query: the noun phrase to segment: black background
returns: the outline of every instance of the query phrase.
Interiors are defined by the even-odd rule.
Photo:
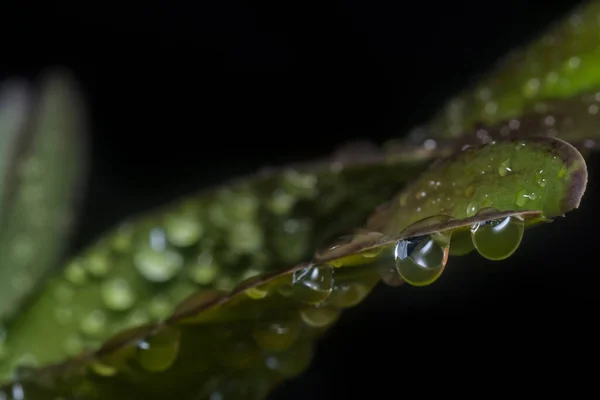
[[[430,117],[450,95],[464,87],[510,49],[526,42],[575,4],[571,2],[474,1],[450,2],[284,1],[264,3],[226,1],[202,2],[146,1],[138,6],[100,2],[51,5],[26,1],[0,4],[0,78],[15,75],[34,77],[47,65],[67,65],[80,80],[93,113],[92,166],[81,222],[71,248],[76,251],[126,216],[146,210],[182,194],[261,167],[325,155],[342,142],[362,138],[378,141],[401,134]],[[347,313],[321,345],[310,371],[274,392],[272,399],[343,399],[361,393],[376,397],[397,397],[436,390],[460,396],[470,393],[485,396],[502,389],[522,394],[521,383],[535,394],[565,386],[594,390],[586,371],[592,372],[598,337],[596,283],[598,259],[595,225],[600,221],[597,184],[598,156],[590,161],[590,188],[579,210],[543,229],[526,234],[522,247],[509,261],[492,263],[475,255],[453,260],[437,284],[424,288],[378,288],[365,303]]]

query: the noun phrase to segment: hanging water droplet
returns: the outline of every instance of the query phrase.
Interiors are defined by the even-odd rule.
[[[329,301],[338,307],[347,308],[355,306],[361,302],[369,293],[369,287],[359,282],[344,282],[335,285],[334,289]]]
[[[268,323],[261,323],[253,330],[252,335],[257,344],[264,350],[278,352],[285,350],[291,346],[299,336],[302,327],[299,320],[291,320],[287,321],[284,321]]]
[[[305,324],[310,327],[317,328],[322,328],[330,325],[334,323],[338,318],[340,314],[339,308],[329,305],[314,305],[316,306],[306,307],[301,309],[300,315]]]
[[[181,333],[179,329],[172,327],[162,326],[159,331],[153,334],[149,337],[138,343],[137,348],[136,358],[141,367],[147,371],[152,372],[160,372],[169,368],[175,361],[179,351]]]
[[[135,301],[135,294],[127,280],[120,278],[116,278],[103,282],[101,288],[101,294],[103,302],[108,309],[115,311],[124,311],[130,309],[133,305]]]
[[[328,265],[322,266],[310,266],[294,272],[292,279],[292,285],[295,297],[304,302],[311,304],[317,304],[325,300],[332,293],[334,282],[333,276],[334,272],[332,267]]]
[[[138,270],[143,277],[152,282],[165,282],[173,278],[179,271],[183,264],[183,258],[179,253],[169,250],[155,250],[149,247],[148,247],[136,253],[134,257],[134,262]]]
[[[461,256],[465,255],[469,253],[475,249],[471,236],[471,233],[469,229],[455,229],[451,235],[451,241],[449,251],[449,255],[456,256]]]
[[[483,257],[492,260],[501,260],[507,258],[515,252],[521,242],[524,230],[524,220],[519,216],[512,216],[502,219],[473,224],[471,228],[471,235],[474,246]]]
[[[512,170],[510,166],[510,159],[507,159],[500,163],[500,164],[498,168],[498,173],[501,177],[505,177],[509,172],[512,172]]]
[[[415,286],[423,286],[433,283],[441,274],[446,264],[448,253],[448,245],[441,245],[432,237],[428,235],[425,236],[397,241],[394,254],[395,254],[396,268],[401,277],[408,283]]]
[[[402,286],[405,282],[402,278],[398,273],[398,271],[394,268],[384,268],[377,271],[382,281],[387,285],[391,287],[398,287]]]

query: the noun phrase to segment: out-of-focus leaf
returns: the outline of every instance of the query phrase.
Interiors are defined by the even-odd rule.
[[[13,315],[48,270],[56,266],[62,256],[73,214],[77,196],[80,192],[80,183],[85,171],[84,158],[85,123],[80,96],[70,77],[65,72],[53,72],[45,76],[37,93],[18,82],[8,82],[0,99],[0,142],[2,146],[0,164],[1,179],[0,190],[0,252],[2,259],[0,266],[0,324]]]
[[[559,22],[550,27],[545,34],[530,44],[510,54],[499,63],[497,67],[471,87],[449,101],[429,123],[413,132],[412,136],[405,140],[393,141],[389,145],[404,148],[412,147],[414,153],[426,158],[433,158],[449,154],[466,145],[474,145],[504,138],[522,138],[541,135],[559,137],[583,149],[596,149],[600,138],[600,46],[599,1],[589,1],[576,9]]]
[[[412,284],[428,284],[444,269],[454,233],[468,228],[475,248],[484,256],[497,256],[496,238],[512,252],[518,246],[525,224],[557,216],[576,208],[585,190],[587,174],[584,160],[575,148],[557,139],[541,138],[518,142],[502,142],[468,150],[432,167],[368,220],[367,229],[318,251],[315,257],[288,269],[273,269],[287,265],[280,257],[263,276],[244,274],[252,260],[219,260],[229,268],[208,279],[206,268],[198,275],[193,262],[208,249],[202,247],[197,227],[178,225],[179,230],[172,230],[171,219],[186,208],[181,203],[144,225],[141,221],[136,229],[143,233],[141,242],[134,233],[109,235],[97,248],[110,254],[111,266],[120,259],[137,266],[137,271],[124,264],[93,276],[89,272],[101,270],[80,266],[65,277],[56,277],[9,333],[8,341],[23,351],[41,348],[36,323],[62,330],[62,342],[49,342],[57,339],[44,335],[45,346],[65,345],[70,337],[105,339],[110,330],[105,327],[130,328],[113,337],[97,351],[86,352],[66,363],[19,375],[6,392],[18,390],[41,400],[57,395],[67,398],[125,399],[130,397],[196,399],[220,397],[262,399],[274,385],[303,371],[310,362],[314,341],[336,320],[343,309],[358,304],[379,280],[379,274],[394,268]],[[252,254],[266,250],[266,255],[289,249],[290,243],[264,242],[247,249],[256,234],[232,239],[229,235],[257,211],[264,226],[277,221],[285,225],[299,218],[292,209],[283,214],[267,208],[268,201],[258,201],[252,213],[246,185],[242,183],[232,204],[212,193],[195,200],[196,214],[203,207],[208,214],[187,215],[186,222],[200,222],[208,238],[228,237],[227,253]],[[318,207],[325,199],[323,181],[331,169],[319,169],[308,175],[294,175],[293,186],[286,185],[294,168],[254,181],[255,196],[272,195],[276,189],[299,190],[307,196],[303,207]],[[196,293],[165,314],[165,322],[134,327],[135,320],[114,325],[119,316],[141,311],[152,312],[152,303],[137,303],[138,299],[165,293],[187,281]],[[68,330],[57,327],[52,319],[70,304],[72,312],[76,306],[89,307]],[[245,271],[235,279],[247,278],[232,291],[216,290],[220,273],[230,273],[237,262]],[[116,287],[109,297],[102,289],[124,270],[133,271],[119,282],[151,281],[154,286]],[[155,257],[151,269],[135,257],[147,251],[148,235],[160,245],[151,248]],[[347,166],[345,178],[368,169],[375,179],[375,163],[353,168]],[[381,175],[399,171],[397,165],[378,165]],[[433,187],[424,195],[414,188],[429,184],[434,177]],[[68,302],[50,297],[47,293],[68,294]],[[528,200],[521,204],[518,194],[522,185]],[[177,257],[183,261],[176,270],[168,261]],[[544,167],[546,180],[540,185],[538,169]],[[415,264],[432,276],[415,274]],[[478,204],[467,211],[465,198]],[[455,200],[438,201],[435,192]],[[151,234],[161,229],[160,243]],[[305,251],[297,253],[296,262],[305,257]],[[311,186],[306,176],[319,178]],[[484,189],[467,193],[472,185]],[[78,261],[91,261],[91,253]],[[205,278],[204,285],[197,282],[199,276]],[[162,286],[171,280],[176,286]],[[262,238],[276,239],[272,233]]]

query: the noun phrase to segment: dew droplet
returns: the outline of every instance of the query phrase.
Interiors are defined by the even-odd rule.
[[[329,300],[331,303],[339,307],[346,308],[353,307],[360,303],[369,293],[369,287],[359,282],[344,282],[335,285],[333,292]]]
[[[448,245],[441,245],[430,235],[397,241],[394,253],[395,255],[396,268],[401,277],[408,283],[415,286],[423,286],[433,283],[441,274],[446,264],[448,253]]]
[[[501,260],[507,258],[515,252],[521,242],[524,230],[524,220],[519,216],[511,216],[503,219],[476,223],[471,227],[471,235],[474,246],[481,255],[486,258],[492,260]]]
[[[313,304],[317,304],[327,299],[333,290],[334,280],[333,276],[334,272],[332,267],[328,265],[310,266],[294,272],[292,279],[292,285],[294,292],[294,296],[305,303]]]
[[[118,369],[112,366],[105,364],[101,362],[92,362],[89,366],[90,369],[96,374],[100,376],[106,377],[110,377],[116,375],[118,371]]]
[[[88,254],[87,257],[82,260],[83,265],[89,274],[95,277],[100,278],[105,276],[109,272],[110,264],[106,253],[96,251]]]
[[[88,280],[87,273],[82,264],[79,260],[74,260],[68,264],[64,271],[65,277],[69,282],[75,285],[84,285]]]
[[[499,166],[498,169],[498,173],[501,177],[505,177],[508,173],[512,172],[512,170],[510,166],[510,159],[505,159],[507,160],[502,161]]]
[[[183,258],[179,253],[169,250],[156,250],[149,247],[136,253],[134,257],[134,262],[138,270],[143,277],[149,281],[154,282],[165,282],[173,278],[179,271],[183,264]]]
[[[136,358],[141,367],[147,371],[152,372],[160,372],[169,368],[175,361],[179,351],[181,331],[177,328],[166,326],[162,326],[158,331],[147,338],[141,341],[137,345],[137,349]]]
[[[545,172],[541,169],[536,172],[536,182],[538,185],[538,186],[542,187],[542,188],[546,186],[546,183],[547,181],[543,174]]]
[[[523,188],[518,191],[516,195],[515,202],[518,207],[524,207],[527,203],[529,200],[533,200],[537,199],[535,193],[530,192]]]
[[[474,216],[478,210],[479,208],[479,204],[475,202],[470,202],[467,204],[466,211],[466,216],[469,217]]]
[[[256,326],[252,332],[252,335],[257,344],[264,350],[278,352],[282,351],[290,347],[298,337],[302,328],[299,320],[290,320],[288,321],[283,321],[267,323],[261,323]]]
[[[212,255],[206,252],[202,252],[197,258],[195,263],[190,267],[189,271],[189,275],[192,280],[196,283],[202,285],[207,285],[214,281],[219,271],[218,265],[216,263]]]
[[[120,278],[115,278],[110,280],[103,282],[101,288],[101,296],[105,306],[109,309],[115,311],[124,311],[129,309],[135,304],[135,294],[127,280]]]
[[[99,310],[94,310],[81,319],[79,327],[80,331],[85,335],[92,338],[97,337],[101,337],[105,331],[106,323],[106,317],[103,311]]]
[[[169,242],[178,247],[187,247],[197,243],[204,233],[203,227],[201,223],[195,215],[187,215],[170,215],[166,217],[164,224],[165,234]]]
[[[315,328],[322,328],[330,325],[334,323],[338,318],[340,314],[340,309],[334,306],[328,305],[316,305],[314,306],[301,308],[300,315],[305,324],[309,326]]]

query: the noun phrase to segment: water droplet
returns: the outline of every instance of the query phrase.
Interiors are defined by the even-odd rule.
[[[65,269],[64,273],[67,280],[71,283],[75,285],[83,285],[87,282],[88,278],[87,277],[87,273],[82,264],[79,260],[75,260],[68,264],[68,265]]]
[[[290,378],[298,375],[307,369],[310,364],[313,354],[313,348],[308,340],[298,340],[291,348],[284,352],[272,354],[265,358],[265,362],[268,369],[275,371],[282,376],[286,378]]]
[[[147,371],[152,372],[160,372],[169,368],[175,361],[179,351],[180,339],[181,331],[176,328],[166,326],[162,326],[159,331],[142,341],[138,343],[137,348],[136,358],[141,367]]]
[[[218,265],[216,263],[212,255],[207,252],[202,252],[197,258],[196,262],[190,267],[189,271],[189,275],[192,280],[196,283],[202,285],[207,285],[211,283],[216,277],[219,271]]]
[[[523,188],[517,192],[515,202],[518,207],[524,207],[527,203],[529,200],[533,200],[537,199],[535,193],[530,192]]]
[[[469,217],[474,216],[478,210],[479,208],[479,204],[475,202],[471,202],[467,204],[466,212],[466,216]]]
[[[538,185],[538,186],[542,187],[542,188],[546,186],[546,182],[547,182],[546,178],[544,176],[544,171],[540,169],[536,173],[536,182]]]
[[[505,177],[509,172],[512,172],[512,169],[510,167],[510,159],[507,159],[500,163],[500,164],[498,168],[498,173],[501,177]]]
[[[492,260],[501,260],[507,258],[515,252],[521,242],[524,230],[524,220],[519,216],[512,216],[502,219],[473,224],[471,228],[471,235],[474,246],[483,257]]]
[[[173,214],[166,217],[164,224],[165,233],[168,241],[176,246],[183,247],[188,247],[198,242],[204,232],[203,226],[195,215],[173,215]]]
[[[299,320],[292,320],[288,321],[284,321],[268,323],[260,323],[253,330],[252,335],[257,344],[264,350],[278,352],[285,350],[291,346],[299,336],[302,327]]]
[[[395,268],[383,268],[378,271],[380,277],[382,281],[387,285],[391,287],[398,287],[402,286],[405,282],[399,274]]]
[[[112,366],[99,362],[92,362],[89,367],[92,371],[99,376],[108,377],[115,376],[118,371],[118,369]]]
[[[335,285],[333,292],[329,300],[331,303],[339,307],[346,308],[353,307],[360,303],[369,293],[370,291],[369,287],[359,282],[344,282]]]
[[[475,249],[473,242],[471,238],[471,233],[469,229],[455,229],[451,235],[451,241],[449,251],[449,255],[456,256],[461,256],[465,255],[469,253]]]
[[[317,304],[327,299],[333,290],[334,280],[333,276],[334,272],[332,267],[327,265],[321,266],[310,266],[294,272],[292,280],[292,285],[294,292],[294,296],[304,302],[311,304]]]
[[[263,245],[264,241],[264,233],[260,225],[254,222],[242,221],[234,224],[229,232],[228,243],[232,251],[244,254],[251,254],[259,251]]]
[[[110,280],[103,282],[101,288],[101,296],[105,306],[109,309],[115,311],[124,311],[129,309],[135,304],[135,294],[127,280],[120,278],[115,278]]]
[[[84,317],[80,322],[79,330],[85,335],[89,337],[101,337],[105,331],[106,321],[106,317],[104,313],[100,310],[94,310]]]
[[[279,216],[283,216],[289,214],[293,208],[296,202],[296,198],[288,193],[282,190],[276,190],[272,195],[267,204],[268,209],[274,214]]]
[[[100,278],[105,276],[108,272],[110,267],[110,263],[106,253],[96,251],[88,254],[82,261],[83,264],[87,272],[91,275]]]
[[[138,270],[143,277],[152,282],[165,282],[173,278],[179,271],[183,264],[183,258],[179,253],[169,250],[155,250],[149,247],[136,253],[134,257],[134,262]]]
[[[441,274],[446,264],[448,253],[448,245],[441,245],[430,235],[398,241],[395,248],[395,254],[396,268],[401,277],[408,283],[415,286],[423,286],[433,283]]]
[[[314,306],[301,308],[300,315],[305,324],[311,327],[316,328],[322,328],[330,325],[334,323],[338,318],[340,314],[340,309],[334,306],[328,305],[316,305]]]

